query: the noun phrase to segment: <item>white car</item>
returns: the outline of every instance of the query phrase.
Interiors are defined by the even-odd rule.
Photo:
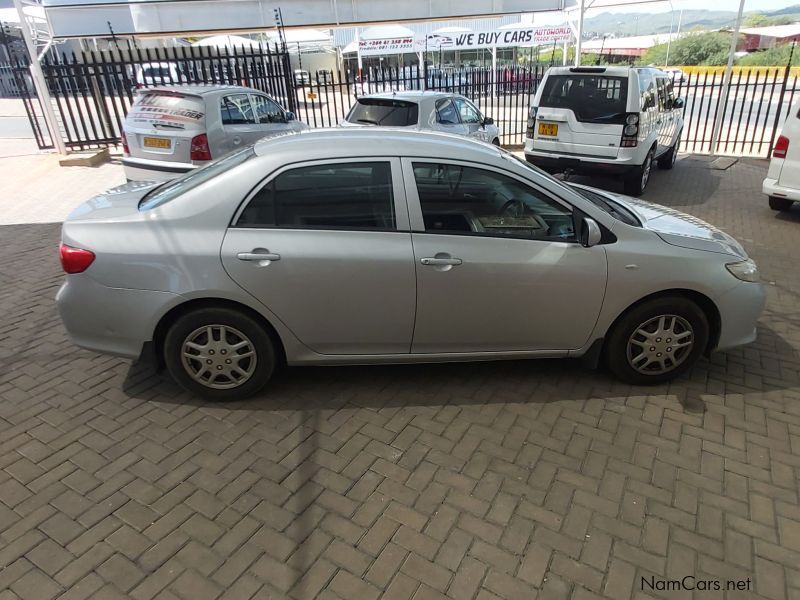
[[[484,116],[476,106],[466,98],[458,94],[432,91],[406,91],[404,92],[390,92],[359,97],[341,125],[346,126],[381,126],[404,127],[449,133],[465,136],[500,146],[499,131],[492,118]]]
[[[547,71],[538,89],[529,113],[525,154],[528,161],[548,171],[594,172],[623,175],[625,193],[637,196],[643,192],[649,180],[652,163],[656,160],[660,168],[671,169],[676,160],[683,124],[682,109],[684,105],[682,98],[675,97],[671,77],[659,69],[622,67],[554,67]]]
[[[292,112],[287,111],[270,97],[258,90],[238,86],[216,85],[186,85],[182,86],[163,86],[141,90],[123,123],[123,167],[128,181],[150,180],[159,181],[177,177],[239,148],[249,145],[266,136],[303,130],[308,126],[297,120]]]
[[[179,70],[179,66],[175,63],[165,62],[154,62],[141,64],[136,70],[136,82],[138,88],[160,85],[169,85],[175,83],[185,83],[187,80],[185,73]]]
[[[763,193],[768,196],[770,209],[781,211],[789,210],[794,202],[800,201],[800,102],[797,102],[792,108],[773,149],[767,176],[764,181],[762,187]]]

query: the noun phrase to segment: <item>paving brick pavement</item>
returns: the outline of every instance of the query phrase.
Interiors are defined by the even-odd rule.
[[[717,223],[743,241],[772,285],[756,344],[702,361],[689,376],[661,388],[632,388],[568,361],[353,368],[303,368],[283,371],[263,397],[221,406],[198,402],[144,366],[79,350],[66,340],[52,301],[61,279],[56,256],[58,225],[12,225],[0,229],[0,598],[187,598],[497,599],[691,598],[692,592],[642,590],[642,579],[750,580],[750,590],[728,594],[730,598],[800,599],[800,274],[796,257],[800,231],[800,210],[776,216],[759,193],[764,163],[741,162],[725,172],[709,170],[705,159],[681,159],[673,172],[656,172],[646,197]],[[696,598],[724,598],[719,592],[695,593]]]

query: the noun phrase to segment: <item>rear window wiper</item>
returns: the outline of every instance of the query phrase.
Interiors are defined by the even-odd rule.
[[[375,125],[379,125],[379,122],[374,120],[368,119],[357,119],[356,121],[358,122],[370,124]]]

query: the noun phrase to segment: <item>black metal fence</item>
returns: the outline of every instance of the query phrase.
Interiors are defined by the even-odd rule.
[[[287,52],[275,46],[254,44],[249,47],[220,48],[188,47],[141,49],[129,45],[115,50],[66,55],[51,52],[41,63],[65,144],[70,148],[112,146],[120,143],[122,123],[139,89],[159,85],[204,83],[244,85],[266,92],[312,127],[331,127],[343,120],[358,97],[372,93],[423,89],[459,93],[471,99],[485,115],[492,117],[500,128],[502,145],[521,145],[525,140],[527,115],[538,86],[549,65],[511,66],[493,69],[479,68],[451,69],[408,67],[364,70],[360,75],[352,71],[323,70],[310,74],[292,70]],[[798,73],[788,67],[737,68],[731,80],[727,102],[722,107],[723,69],[677,74],[674,80],[677,93],[685,99],[682,151],[709,153],[715,124],[722,122],[717,152],[725,154],[767,156],[798,89]],[[27,63],[15,60],[0,69],[9,96],[22,98],[40,148],[53,147],[48,131],[41,126],[42,105],[31,87]]]

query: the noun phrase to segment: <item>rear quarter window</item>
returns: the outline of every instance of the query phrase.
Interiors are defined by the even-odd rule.
[[[539,106],[572,110],[578,120],[582,122],[605,123],[624,123],[627,109],[628,85],[628,77],[573,73],[575,74],[549,75],[544,86]]]
[[[408,101],[385,98],[361,98],[355,104],[348,115],[346,120],[351,123],[356,124],[403,127],[417,125],[419,109],[417,103]]]

